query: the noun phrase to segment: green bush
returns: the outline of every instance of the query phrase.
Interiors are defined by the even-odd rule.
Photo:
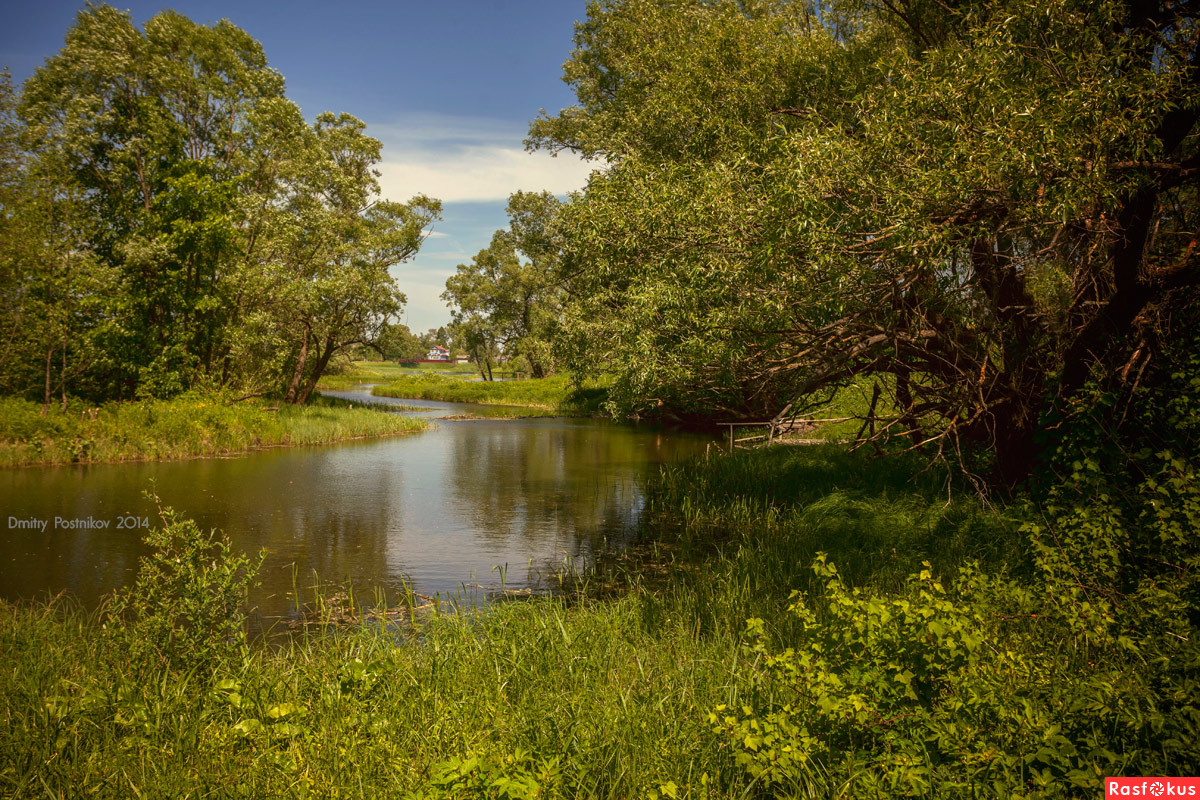
[[[707,718],[753,781],[782,795],[878,797],[1061,797],[1100,791],[1103,776],[1193,774],[1200,765],[1200,540],[1200,480],[1185,460],[1161,451],[1141,484],[1120,494],[1087,458],[1079,462],[1059,489],[1024,510],[1036,571],[1018,578],[964,564],[952,586],[944,587],[927,567],[894,593],[848,587],[822,553],[812,565],[823,590],[794,596],[787,612],[795,624],[773,626],[795,632],[791,648],[772,647],[762,619],[750,619],[745,657],[753,664],[750,700],[738,710],[718,705]]]
[[[518,749],[504,757],[481,757],[471,753],[461,758],[453,757],[437,764],[433,769],[428,788],[408,795],[409,800],[525,800],[561,796],[561,768],[557,757],[546,760],[534,758],[529,752]]]
[[[135,584],[115,594],[108,611],[117,637],[127,644],[133,658],[156,660],[187,669],[215,663],[245,646],[245,605],[248,589],[253,583],[263,560],[263,553],[255,560],[233,553],[228,539],[216,530],[204,534],[193,520],[180,518],[173,509],[160,507],[161,526],[150,530],[144,540],[153,552],[141,559]]]

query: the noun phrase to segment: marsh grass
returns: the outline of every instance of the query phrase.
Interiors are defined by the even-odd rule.
[[[876,591],[893,591],[928,561],[939,576],[951,576],[968,560],[1008,569],[1024,569],[1029,556],[1018,526],[1002,509],[987,506],[976,495],[949,484],[945,473],[927,472],[918,460],[899,457],[876,459],[834,444],[735,452],[733,456],[712,456],[706,461],[665,466],[650,489],[642,535],[631,551],[600,560],[596,584],[645,583],[647,613],[692,618],[700,631],[726,637],[739,635],[749,617],[776,620],[786,627],[777,632],[785,640],[792,632],[783,611],[793,590],[810,591],[820,587],[810,567],[818,553],[825,552],[850,585]]]
[[[64,412],[55,406],[43,414],[39,404],[15,398],[0,398],[0,466],[15,466],[178,459],[240,453],[264,447],[319,444],[423,430],[429,423],[376,409],[318,397],[309,405],[297,407],[254,399],[231,404],[218,397],[185,395],[176,399],[110,403],[93,408],[74,401]]]

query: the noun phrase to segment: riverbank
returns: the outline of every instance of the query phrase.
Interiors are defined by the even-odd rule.
[[[957,487],[947,499],[945,477],[909,459],[878,461],[828,445],[741,453],[669,468],[652,492],[641,541],[580,577],[574,595],[501,604],[486,613],[421,617],[400,632],[375,627],[321,628],[276,647],[233,650],[201,664],[163,668],[182,653],[129,645],[122,628],[59,605],[0,605],[0,669],[11,678],[0,687],[0,787],[5,795],[180,796],[235,787],[245,797],[695,797],[768,796],[874,797],[1093,797],[1104,774],[1191,774],[1200,762],[1195,736],[1194,650],[1187,622],[1141,603],[1133,586],[1120,605],[1080,592],[1032,524],[1043,512],[1019,506],[992,508]],[[1057,537],[1077,537],[1065,513],[1048,510]],[[1154,604],[1178,587],[1156,580]],[[130,651],[158,655],[131,661]]]
[[[567,375],[558,375],[540,379],[528,379],[516,381],[469,381],[440,374],[398,376],[388,384],[373,386],[372,394],[396,398],[409,398],[490,405],[510,405],[587,415],[600,414],[608,391],[602,382],[586,381],[576,386]]]
[[[64,412],[56,404],[43,415],[39,404],[15,398],[0,398],[0,467],[180,459],[237,454],[267,447],[324,444],[353,439],[393,435],[424,430],[428,422],[325,398],[315,398],[311,404],[299,407],[253,399],[228,404],[222,398],[189,396],[174,399],[108,403],[95,408],[72,402]]]
[[[478,369],[472,364],[425,362],[410,364],[402,364],[393,362],[354,361],[347,367],[343,366],[340,372],[323,374],[318,384],[318,389],[329,390],[346,390],[365,384],[389,383],[400,378],[413,376],[414,374],[445,375],[468,379],[479,376]]]

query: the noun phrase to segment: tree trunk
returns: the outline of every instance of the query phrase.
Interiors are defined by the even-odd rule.
[[[65,413],[67,406],[66,386],[67,378],[67,372],[66,368],[67,362],[67,347],[64,339],[61,350],[60,388],[61,406],[61,410]]]
[[[47,413],[51,402],[51,382],[52,360],[55,347],[52,344],[47,350],[45,365],[44,395],[42,411],[43,416]]]
[[[894,371],[896,379],[896,398],[901,411],[901,424],[910,431],[910,437],[914,446],[919,445],[921,438],[916,418],[912,415],[913,399],[911,389],[911,370],[906,366],[899,366]]]
[[[285,402],[292,404],[296,403],[297,392],[299,388],[307,362],[310,339],[311,339],[311,327],[305,324],[305,336],[303,340],[302,346],[298,355],[296,364],[285,395]]]
[[[313,392],[329,361],[335,349],[334,344],[334,337],[332,333],[327,338],[321,353],[300,395],[297,400],[297,404],[305,404]]]
[[[985,439],[995,451],[996,460],[993,482],[1009,489],[1014,488],[1030,474],[1038,454],[1035,441],[1039,412],[1044,398],[1045,372],[1038,359],[1046,333],[1036,315],[1036,306],[1026,287],[1023,274],[1012,264],[1011,252],[999,253],[998,243],[990,239],[979,239],[972,247],[972,263],[980,286],[987,294],[991,312],[996,321],[1000,360],[999,373],[988,381],[982,372],[980,378],[983,412],[980,418]],[[989,355],[983,355],[984,370],[992,363]]]

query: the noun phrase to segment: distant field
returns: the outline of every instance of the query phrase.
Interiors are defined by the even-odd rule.
[[[374,387],[372,393],[379,396],[438,400],[452,402],[523,406],[574,413],[598,414],[607,395],[607,388],[599,382],[587,381],[578,386],[574,385],[569,376],[559,375],[546,378],[514,381],[467,381],[455,376],[432,374],[421,375],[401,375],[392,382]]]
[[[453,375],[468,378],[479,375],[477,368],[472,364],[430,363],[412,364],[399,364],[394,362],[356,361],[349,370],[336,374],[328,374],[322,377],[318,385],[318,389],[341,390],[368,383],[388,383],[403,377],[418,375]]]

